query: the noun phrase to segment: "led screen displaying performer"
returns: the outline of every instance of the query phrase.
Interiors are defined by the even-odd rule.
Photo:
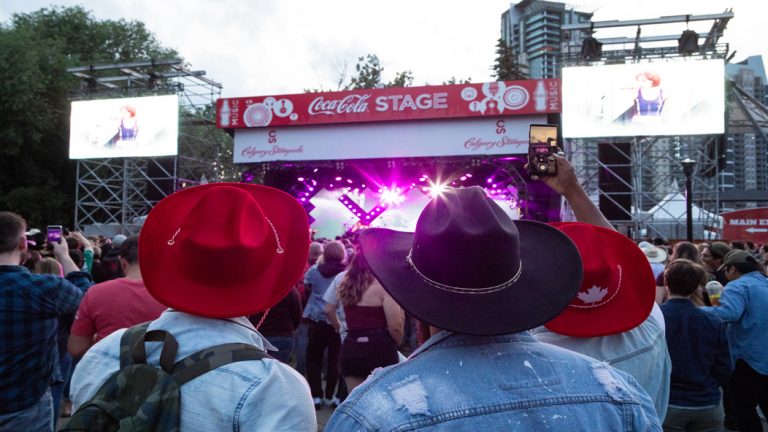
[[[70,159],[90,159],[116,157],[140,157],[177,155],[178,127],[178,116],[179,108],[177,95],[133,98],[78,101],[72,103],[70,130]]]
[[[724,87],[724,60],[679,60],[660,63],[645,63],[580,67],[565,67],[562,71],[563,101],[563,136],[567,138],[720,134],[724,131],[725,92]]]

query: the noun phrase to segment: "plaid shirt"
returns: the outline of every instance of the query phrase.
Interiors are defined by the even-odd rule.
[[[70,272],[65,279],[57,276],[32,274],[26,267],[18,266],[0,265],[0,414],[13,413],[29,407],[36,403],[49,386],[54,366],[58,317],[64,314],[70,314],[76,311],[84,292],[91,284],[90,276],[84,272]]]

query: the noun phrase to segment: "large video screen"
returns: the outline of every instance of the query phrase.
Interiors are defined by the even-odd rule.
[[[722,60],[700,60],[596,66],[592,67],[567,67],[562,69],[563,136],[569,138],[638,136],[720,134],[724,132],[724,64]]]
[[[177,95],[82,101],[73,102],[71,108],[70,137],[70,159],[88,159],[122,157],[143,157],[176,155],[178,150],[178,117],[179,107]]]

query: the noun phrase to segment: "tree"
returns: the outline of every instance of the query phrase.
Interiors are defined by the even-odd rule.
[[[77,86],[77,80],[65,71],[68,66],[179,57],[174,50],[163,47],[141,22],[121,20],[96,21],[89,12],[78,6],[46,8],[27,14],[13,14],[9,24],[0,26],[0,210],[13,210],[23,215],[31,226],[40,227],[54,222],[72,226],[75,179],[74,163],[68,160],[69,103],[69,91]]]
[[[500,38],[497,42],[496,49],[497,56],[494,65],[490,68],[494,71],[493,75],[497,80],[502,81],[522,80],[528,78],[527,67],[518,63],[516,55],[514,53],[504,40]]]
[[[460,84],[462,85],[471,83],[471,77],[470,77],[466,79],[459,80],[454,76],[453,76],[447,81],[445,81],[441,84],[446,85],[453,85]]]
[[[349,84],[344,88],[347,90],[366,89],[384,87],[404,87],[412,85],[413,81],[412,71],[408,70],[397,73],[392,81],[386,83],[382,83],[382,73],[384,69],[381,65],[378,57],[374,54],[368,54],[367,56],[358,58],[358,62],[355,67],[356,75],[351,78]]]

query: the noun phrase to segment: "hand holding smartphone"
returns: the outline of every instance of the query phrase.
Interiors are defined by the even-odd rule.
[[[49,246],[55,243],[59,243],[61,240],[63,231],[63,227],[60,225],[48,225],[47,228],[47,242]]]
[[[528,170],[529,174],[537,176],[555,176],[557,173],[557,164],[554,156],[558,151],[557,141],[558,133],[558,126],[550,124],[531,124],[529,128],[529,133]]]

